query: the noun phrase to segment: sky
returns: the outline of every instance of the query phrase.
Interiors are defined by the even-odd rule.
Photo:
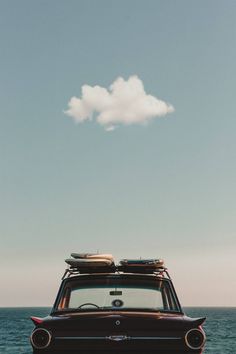
[[[236,3],[232,0],[167,1],[153,0],[146,1],[134,0],[119,1],[109,0],[31,1],[2,0],[0,4],[0,263],[1,290],[0,306],[51,306],[54,301],[65,266],[64,260],[73,252],[93,252],[112,253],[117,261],[122,258],[147,257],[163,258],[173,279],[182,306],[236,306],[236,236],[236,141],[235,137],[236,125],[235,95],[236,89]],[[77,97],[77,102],[83,102],[82,87],[102,87],[111,95],[111,86],[119,77],[125,82],[135,76],[142,84],[146,93],[174,108],[166,115],[152,117],[143,123],[126,124],[125,120],[110,124],[98,119],[98,102],[79,121],[68,115],[69,103],[72,97]]]

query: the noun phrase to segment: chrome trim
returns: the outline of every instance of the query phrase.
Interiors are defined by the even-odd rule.
[[[105,338],[108,340],[114,341],[118,342],[119,341],[129,340],[132,338],[125,335],[112,335]]]
[[[183,338],[179,337],[160,337],[156,336],[148,337],[144,336],[146,337],[131,337],[131,339],[140,340],[138,339],[145,340],[179,340]]]
[[[150,336],[152,337],[144,336],[138,336],[140,337],[121,335],[112,335],[110,336],[87,336],[61,337],[55,337],[56,340],[81,340],[112,340],[116,341],[127,340],[180,340],[183,338],[179,337],[170,337]]]
[[[36,328],[32,333],[30,337],[30,341],[33,347],[37,349],[44,349],[48,347],[51,341],[52,337],[51,333],[47,330],[44,328]],[[43,346],[39,346],[34,343],[33,339],[33,335],[37,332],[39,331],[43,331],[47,333],[48,335],[48,340],[47,344]]]
[[[108,337],[103,336],[105,337],[99,336],[100,337],[92,336],[75,336],[71,337],[67,336],[69,337],[55,337],[56,340],[103,340],[107,338]]]
[[[206,336],[204,332],[205,331],[203,331],[198,328],[193,328],[191,329],[186,333],[184,338],[185,340],[186,345],[190,348],[193,349],[197,350],[203,348],[204,345],[206,341]],[[193,332],[191,331],[196,331],[200,332],[203,336],[203,340],[200,346],[196,347],[194,347],[190,345],[188,340],[187,337],[190,332]]]

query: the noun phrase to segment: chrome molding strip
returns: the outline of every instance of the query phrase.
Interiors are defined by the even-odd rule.
[[[92,337],[86,336],[87,337],[83,336],[85,337],[81,336],[68,337],[70,336],[66,337],[55,337],[56,341],[57,339],[62,340],[102,340],[106,339],[106,337],[102,337],[100,336],[101,337],[90,336]]]
[[[140,340],[138,339],[145,340],[179,340],[183,338],[179,337],[157,337],[151,336],[153,337],[131,337],[131,339]]]
[[[180,340],[183,338],[179,337],[165,337],[153,336],[149,337],[145,336],[140,337],[130,336],[115,335],[111,336],[98,336],[100,337],[92,336],[84,336],[64,337],[55,337],[56,340],[112,340],[116,341],[125,340]]]

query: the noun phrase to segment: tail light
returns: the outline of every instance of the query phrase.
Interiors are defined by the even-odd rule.
[[[185,338],[185,342],[188,347],[195,350],[200,349],[204,346],[206,338],[204,332],[201,330],[197,328],[193,328],[195,329],[191,329],[186,333]]]
[[[49,331],[43,328],[38,328],[34,330],[30,338],[31,342],[33,347],[37,349],[43,349],[48,347],[51,341],[52,337]]]
[[[32,321],[36,326],[42,323],[43,321],[43,319],[38,317],[30,317]]]

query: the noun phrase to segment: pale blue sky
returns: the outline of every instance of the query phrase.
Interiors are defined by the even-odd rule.
[[[112,252],[116,257],[159,256],[166,258],[183,305],[235,305],[236,284],[227,285],[230,279],[223,266],[236,271],[235,251],[236,247],[236,168],[235,164],[236,138],[235,100],[236,84],[236,1],[183,1],[111,1],[25,1],[9,1],[0,2],[0,198],[1,278],[5,289],[0,298],[0,306],[13,305],[50,305],[57,290],[60,275],[64,269],[63,261],[71,251],[93,251]],[[175,112],[163,118],[156,119],[146,126],[121,127],[109,134],[95,122],[77,125],[63,113],[71,96],[80,96],[82,84],[108,86],[119,76],[127,78],[135,73],[142,79],[147,92],[175,105]],[[19,287],[17,299],[14,291],[14,280]],[[201,289],[213,279],[211,288]],[[27,261],[34,263],[27,270]]]

